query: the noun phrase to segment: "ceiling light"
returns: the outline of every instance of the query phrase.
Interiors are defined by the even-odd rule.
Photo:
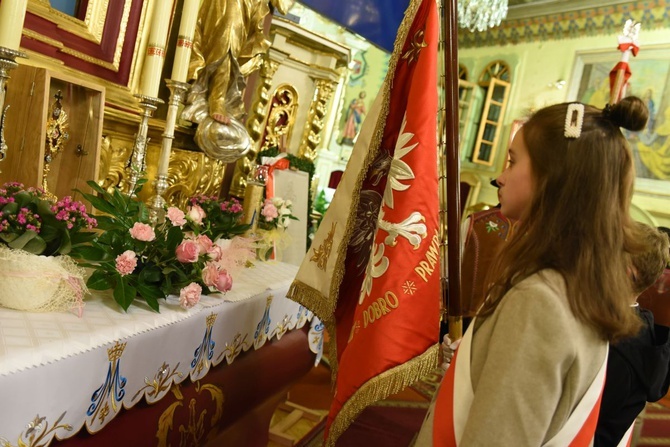
[[[484,32],[487,28],[498,26],[506,16],[508,7],[508,0],[458,0],[457,9],[459,26],[468,29],[473,32],[475,31]]]

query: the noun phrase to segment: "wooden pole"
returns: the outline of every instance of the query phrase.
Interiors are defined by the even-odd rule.
[[[446,300],[446,306],[450,337],[453,341],[462,337],[461,275],[460,239],[460,162],[458,146],[459,134],[458,124],[459,114],[458,102],[459,98],[458,89],[458,57],[457,42],[458,38],[457,11],[457,0],[443,0],[442,29],[444,56],[444,95],[443,122],[441,137],[444,143],[443,154],[446,178],[444,183],[447,187],[442,192],[442,197],[446,196],[447,264],[447,293],[444,297],[445,282],[443,280],[443,300]]]

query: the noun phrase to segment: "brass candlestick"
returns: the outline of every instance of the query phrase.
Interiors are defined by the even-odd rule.
[[[2,116],[0,120],[0,161],[4,160],[8,147],[5,140],[4,135],[5,119],[9,105],[5,106],[6,85],[9,78],[9,72],[19,66],[15,60],[17,56],[25,58],[28,56],[21,51],[15,50],[0,46],[0,112]]]
[[[148,129],[148,119],[152,116],[158,105],[163,103],[162,99],[141,95],[134,95],[139,101],[139,105],[142,110],[142,114],[139,126],[138,133],[136,134],[131,156],[127,166],[128,176],[126,194],[132,196],[135,194],[135,190],[138,180],[146,174],[146,151],[149,140],[147,137]]]
[[[177,81],[170,79],[166,79],[166,84],[170,91],[170,96],[167,113],[165,130],[162,136],[163,138],[156,179],[154,183],[155,190],[155,194],[150,200],[150,223],[155,224],[164,221],[166,200],[163,196],[168,187],[168,170],[170,157],[179,105],[182,104],[189,87],[188,83]]]

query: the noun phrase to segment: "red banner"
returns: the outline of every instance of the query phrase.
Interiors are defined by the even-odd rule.
[[[377,129],[384,127],[379,149],[371,161],[361,185],[355,225],[346,253],[344,279],[340,285],[335,316],[339,370],[336,381],[336,392],[327,423],[328,445],[332,445],[362,408],[415,381],[432,361],[426,361],[439,338],[440,270],[436,123],[437,117],[437,61],[438,23],[435,1],[424,0],[418,7],[401,46],[396,41],[397,63],[391,76],[392,84],[385,121],[377,122]]]

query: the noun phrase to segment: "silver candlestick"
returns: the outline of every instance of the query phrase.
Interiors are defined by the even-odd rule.
[[[154,183],[155,190],[155,194],[150,200],[150,220],[152,224],[164,222],[166,201],[163,195],[168,187],[168,172],[169,162],[178,112],[179,106],[183,101],[190,86],[188,83],[177,81],[170,79],[166,79],[165,82],[170,91],[170,96],[163,138],[156,179]]]
[[[5,108],[6,85],[9,78],[9,72],[19,66],[15,60],[18,56],[26,59],[27,55],[21,51],[15,50],[0,46],[0,112],[1,116],[0,123],[0,161],[4,160],[8,147],[4,138],[5,122],[6,113],[9,105]]]
[[[135,140],[130,159],[127,166],[128,176],[126,193],[130,196],[134,196],[137,183],[140,178],[144,176],[146,172],[146,151],[149,140],[147,137],[148,129],[148,119],[152,116],[158,105],[163,103],[162,99],[141,95],[134,95],[139,101],[139,105],[142,110],[142,114],[139,126],[138,132],[135,137]]]

